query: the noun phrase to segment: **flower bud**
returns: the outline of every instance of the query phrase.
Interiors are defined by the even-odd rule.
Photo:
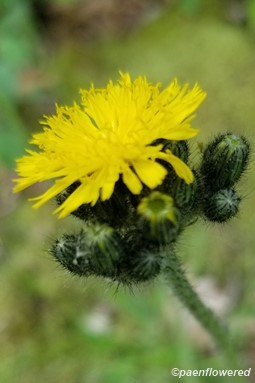
[[[51,252],[56,259],[66,268],[73,273],[82,276],[95,275],[109,277],[114,277],[117,273],[119,259],[122,254],[120,239],[113,229],[109,226],[97,224],[89,224],[79,234],[73,235],[63,235],[52,247]]]
[[[238,213],[239,204],[241,200],[240,196],[237,193],[233,188],[228,189],[224,189],[220,190],[213,194],[208,196],[204,203],[204,214],[207,219],[214,222],[222,223],[227,221]]]
[[[76,235],[69,235],[65,234],[58,240],[54,244],[51,249],[51,253],[60,264],[71,272],[78,275],[83,276],[87,276],[93,274],[93,272],[90,261],[91,253],[86,243],[85,237],[82,231]]]
[[[160,273],[161,269],[162,258],[159,252],[148,249],[142,249],[134,254],[132,254],[129,260],[129,266],[127,272],[128,281],[137,283],[138,282],[143,282],[148,281],[156,277]]]
[[[90,250],[92,255],[90,261],[95,274],[108,277],[112,277],[116,275],[117,271],[118,265],[119,260],[122,255],[122,248],[120,239],[117,233],[110,227],[106,225],[96,224],[90,224],[85,227],[84,231],[87,245]]]
[[[238,136],[234,134],[228,133],[228,134],[217,136],[207,147],[204,153],[201,167],[201,171],[205,179],[205,183],[210,189],[215,191],[231,187],[237,182],[248,165],[249,155],[249,145],[246,139],[242,136]]]
[[[162,193],[158,191],[152,191],[148,196],[143,198],[138,206],[137,210],[141,217],[141,226],[143,231],[146,232],[148,229],[148,234],[155,240],[161,244],[169,243],[175,240],[177,236],[177,228],[178,230],[177,219],[178,211],[174,206],[173,199],[171,196]]]
[[[194,177],[194,179],[192,183],[188,184],[182,179],[178,177],[176,177],[169,187],[169,192],[173,198],[175,204],[178,208],[188,210],[192,210],[197,203],[199,198],[198,193],[199,183],[201,183],[199,179],[198,173],[195,171],[193,171]]]

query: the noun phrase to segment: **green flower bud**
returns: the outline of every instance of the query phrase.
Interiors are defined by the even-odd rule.
[[[204,214],[207,219],[214,222],[222,223],[227,221],[238,213],[238,210],[241,199],[237,192],[232,188],[228,189],[224,189],[220,190],[213,194],[209,195],[207,199],[204,202]]]
[[[95,274],[108,277],[114,277],[117,273],[119,259],[122,257],[123,253],[120,239],[117,233],[110,227],[106,225],[96,224],[91,224],[86,226],[84,230],[87,245],[90,250],[92,255],[90,261]]]
[[[178,211],[174,206],[173,199],[171,196],[162,193],[158,191],[152,191],[148,196],[143,198],[137,208],[137,212],[141,217],[141,227],[144,232],[148,232],[149,236],[161,244],[165,244],[171,242],[175,240],[177,236],[177,231],[178,227],[177,220]]]
[[[242,174],[247,167],[249,158],[250,149],[247,141],[243,136],[239,136],[229,133],[228,134],[217,136],[207,147],[204,153],[201,167],[201,171],[204,177],[206,186],[215,191],[233,186],[240,178]]]
[[[119,260],[122,255],[122,249],[120,239],[113,229],[105,225],[95,224],[89,224],[79,234],[73,235],[63,235],[52,247],[51,252],[56,259],[67,269],[73,273],[82,276],[94,275],[108,277],[114,277],[118,272],[118,264]]]
[[[71,272],[78,275],[83,276],[87,276],[92,274],[93,272],[90,261],[91,255],[90,251],[87,246],[85,237],[82,231],[77,235],[64,235],[58,240],[54,244],[51,249],[51,253],[60,264]]]
[[[194,178],[194,179],[192,183],[188,184],[182,179],[179,177],[175,177],[174,181],[172,183],[169,187],[169,192],[173,198],[176,206],[181,209],[189,210],[189,211],[193,209],[197,204],[199,199],[198,192],[199,184],[201,183],[197,172],[193,170]]]
[[[129,283],[135,283],[148,281],[156,277],[160,273],[161,269],[162,258],[159,252],[148,249],[142,249],[138,252],[130,255],[128,267],[126,274],[127,274],[126,279]]]

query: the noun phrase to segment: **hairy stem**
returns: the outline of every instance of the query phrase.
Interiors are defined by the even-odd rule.
[[[166,261],[164,271],[166,277],[177,296],[184,305],[211,335],[218,345],[226,351],[229,350],[233,350],[232,341],[227,328],[215,314],[207,307],[204,304],[194,290],[187,278],[180,262],[174,251],[167,249],[162,249],[165,261]]]

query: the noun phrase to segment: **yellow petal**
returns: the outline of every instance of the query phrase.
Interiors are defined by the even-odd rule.
[[[174,155],[169,151],[167,151],[166,156],[164,159],[172,165],[177,175],[184,180],[188,184],[193,182],[194,177],[192,172],[190,168],[181,160],[176,156]]]
[[[106,183],[102,186],[101,191],[101,192],[100,196],[102,201],[104,201],[110,198],[114,190],[115,184],[115,182],[110,182]]]
[[[37,209],[38,208],[42,205],[49,200],[53,198],[61,192],[63,191],[74,182],[74,180],[68,181],[68,179],[62,179],[55,181],[54,185],[44,193],[41,195],[37,197],[31,198],[28,200],[33,201],[38,201],[37,203],[33,205],[33,208]]]
[[[91,184],[81,184],[54,212],[55,213],[59,213],[59,218],[63,218],[72,212],[78,209],[82,204],[89,203],[93,202],[98,200],[99,196],[99,189],[93,186],[95,185]]]
[[[191,138],[195,136],[199,133],[199,130],[197,129],[192,128],[188,126],[181,126],[174,128],[170,129],[164,134],[164,138],[172,140],[185,140]]]
[[[142,184],[139,179],[131,169],[127,167],[123,172],[123,181],[131,192],[134,194],[138,194],[141,192],[142,188]]]
[[[167,170],[160,164],[151,160],[142,160],[138,161],[135,161],[133,165],[136,172],[139,177],[143,183],[152,189],[161,184],[167,173]]]

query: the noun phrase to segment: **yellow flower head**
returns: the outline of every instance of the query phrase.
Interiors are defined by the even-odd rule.
[[[188,166],[168,150],[163,153],[161,145],[154,144],[157,139],[178,140],[186,140],[196,135],[199,131],[191,127],[190,122],[194,116],[192,114],[207,95],[196,84],[190,91],[187,84],[182,87],[178,85],[177,80],[172,81],[165,89],[161,90],[161,84],[151,85],[145,77],[140,76],[132,82],[129,74],[120,73],[120,78],[116,84],[110,81],[104,89],[97,89],[93,86],[88,90],[81,90],[81,105],[75,104],[71,107],[63,107],[57,106],[56,115],[48,117],[41,123],[44,127],[43,132],[35,134],[30,142],[38,147],[38,151],[27,150],[28,154],[17,160],[17,172],[20,178],[14,180],[17,184],[14,189],[15,193],[37,182],[53,179],[54,183],[44,194],[32,199],[37,201],[34,207],[38,207],[64,190],[74,182],[79,181],[80,185],[55,211],[59,213],[59,217],[63,217],[74,211],[83,204],[95,204],[100,198],[103,202],[111,197],[116,183],[120,177],[132,194],[140,194],[144,183],[149,188],[153,189],[162,183],[167,173],[166,169],[162,164],[162,160],[171,164],[178,176],[184,179],[187,183],[191,183],[193,179],[192,173]]]

